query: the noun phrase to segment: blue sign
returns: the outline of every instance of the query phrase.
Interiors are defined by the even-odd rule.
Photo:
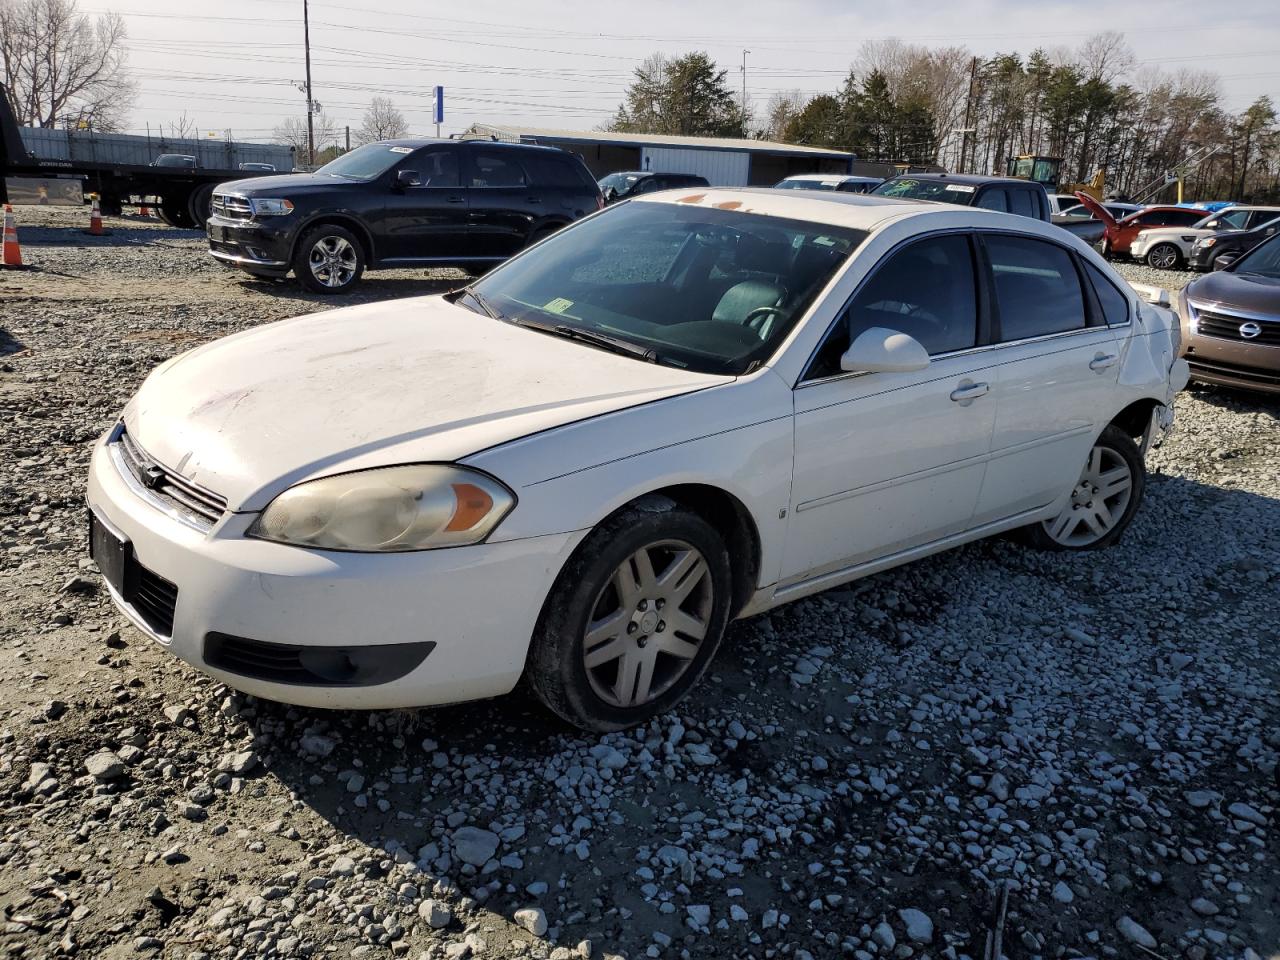
[[[444,119],[444,90],[443,86],[438,85],[434,87],[434,99],[433,122],[437,124],[443,123]]]

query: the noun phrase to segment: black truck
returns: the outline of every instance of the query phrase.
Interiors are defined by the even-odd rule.
[[[871,192],[879,195],[956,204],[1025,216],[1056,224],[1091,245],[1100,245],[1106,229],[1102,222],[1083,218],[1053,215],[1045,187],[1037,181],[1006,177],[978,175],[925,173],[899,176],[883,182]]]
[[[126,164],[38,158],[25,148],[5,87],[0,84],[0,202],[10,202],[7,178],[20,185],[25,181],[79,181],[84,193],[98,193],[102,213],[117,216],[131,197],[158,197],[157,214],[161,220],[175,227],[202,228],[209,217],[212,194],[216,184],[244,177],[241,171],[182,166]]]

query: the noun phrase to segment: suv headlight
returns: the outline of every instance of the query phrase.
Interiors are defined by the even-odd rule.
[[[483,473],[455,466],[436,464],[418,464],[366,470],[304,482],[277,496],[252,524],[247,534],[256,538],[320,549],[362,552],[404,552],[474,544],[483,541],[514,506],[516,497],[505,486]]]
[[[1201,238],[1197,243],[1197,246],[1204,248],[1209,248],[1213,246],[1218,242],[1217,238],[1211,237]]]
[[[253,199],[249,200],[253,216],[258,217],[283,216],[292,212],[294,206],[290,200],[281,198],[274,198],[270,199]]]

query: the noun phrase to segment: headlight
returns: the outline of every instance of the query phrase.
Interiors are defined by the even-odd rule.
[[[299,484],[275,498],[247,531],[253,537],[306,547],[361,552],[401,552],[474,544],[485,539],[515,504],[515,496],[504,486],[485,474],[454,466],[425,464],[383,468],[333,476]]]
[[[250,204],[254,217],[284,216],[292,212],[294,205],[287,199],[251,199]]]
[[[1210,237],[1200,239],[1197,243],[1197,245],[1203,248],[1209,248],[1213,246],[1218,242],[1216,237]]]

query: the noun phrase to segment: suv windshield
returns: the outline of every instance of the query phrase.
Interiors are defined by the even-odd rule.
[[[620,195],[624,194],[642,178],[645,174],[612,173],[599,180],[598,184],[602,192],[612,188]]]
[[[335,159],[316,170],[317,174],[367,181],[374,179],[384,173],[406,156],[414,152],[414,148],[384,143],[372,143],[357,148]]]
[[[879,185],[871,192],[876,195],[907,199],[932,200],[956,204],[971,205],[976,192],[976,186],[944,180],[902,177],[889,180]]]
[[[737,375],[748,371],[769,357],[866,234],[852,229],[682,204],[639,202],[623,205],[567,229],[477,281],[472,288],[503,319],[552,329],[564,336],[577,332],[602,336],[653,351],[658,362],[703,372]]]
[[[805,189],[834,191],[837,186],[837,181],[833,180],[789,179],[785,179],[776,184],[776,188],[789,189]]]
[[[1274,238],[1262,244],[1240,258],[1230,269],[1236,275],[1260,277],[1280,282],[1280,239]]]

